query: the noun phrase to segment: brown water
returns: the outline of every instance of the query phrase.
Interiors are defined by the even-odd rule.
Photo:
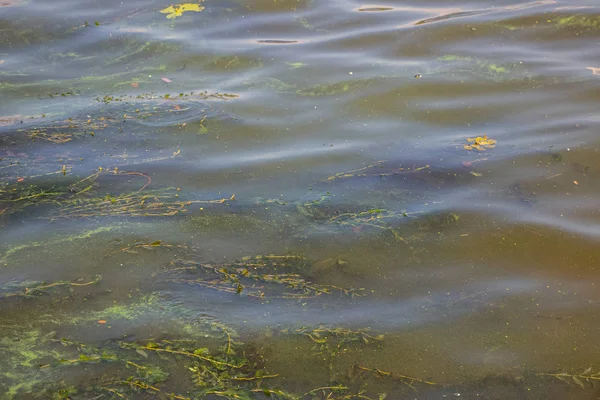
[[[268,398],[261,388],[269,387],[271,398],[362,399],[600,399],[599,290],[600,190],[600,7],[596,1],[392,1],[370,4],[341,0],[325,2],[297,0],[205,0],[201,12],[187,11],[172,19],[160,11],[171,5],[163,1],[0,0],[0,371],[0,398],[194,398]],[[154,350],[148,343],[189,353],[176,340],[192,340],[221,360],[233,360],[230,352],[217,349],[225,335],[236,338],[237,354],[274,376],[261,382],[234,380],[234,386],[203,385],[194,380],[197,357]],[[157,365],[165,375],[151,380],[146,369]]]

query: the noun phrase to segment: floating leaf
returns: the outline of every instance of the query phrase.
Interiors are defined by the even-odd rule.
[[[173,19],[183,15],[183,13],[189,11],[200,12],[204,10],[204,6],[200,6],[199,4],[185,3],[187,4],[172,5],[160,11],[161,13],[166,14],[166,19]]]
[[[497,142],[496,140],[488,138],[487,134],[486,136],[481,137],[469,138],[466,139],[468,144],[463,145],[463,149],[470,151],[472,150],[483,151],[494,148]]]

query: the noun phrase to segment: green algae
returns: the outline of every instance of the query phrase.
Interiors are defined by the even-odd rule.
[[[456,55],[449,54],[437,58],[438,61],[445,61],[449,62],[454,61],[471,61],[471,58],[469,57],[460,56]]]
[[[494,76],[507,74],[510,72],[507,67],[476,58],[457,55],[449,54],[437,58],[438,61],[445,62],[460,62],[474,66],[476,69],[474,70],[482,71],[487,74],[494,75]],[[511,67],[513,69],[518,64],[514,63]]]
[[[66,338],[57,338],[54,331],[45,333],[38,329],[27,330],[26,326],[35,325],[37,321],[30,321],[22,326],[2,326],[3,334],[0,338],[0,347],[3,351],[3,362],[0,366],[0,386],[2,399],[15,399],[27,394],[45,398],[63,398],[74,393],[85,395],[109,393],[127,396],[146,391],[150,393],[163,392],[167,395],[172,389],[181,390],[181,379],[177,379],[176,385],[166,382],[173,374],[169,371],[183,367],[188,377],[185,387],[188,393],[195,393],[194,397],[220,393],[220,397],[236,399],[249,397],[260,383],[277,375],[268,374],[257,361],[260,357],[251,355],[253,350],[239,340],[235,330],[213,318],[191,318],[184,316],[193,314],[193,310],[171,309],[159,294],[153,293],[141,297],[127,306],[114,305],[98,312],[90,312],[72,315],[64,314],[58,318],[59,324],[63,329],[67,326],[84,327],[100,316],[108,318],[132,320],[138,321],[151,314],[155,318],[167,317],[182,328],[183,336],[172,335],[167,339],[151,339],[131,341],[113,341],[106,343],[85,343]],[[86,383],[73,385],[64,382],[61,378],[69,374],[69,369],[84,364],[97,366],[95,377]],[[164,316],[156,315],[159,305],[170,310],[165,312]],[[110,368],[110,365],[119,365],[126,368]],[[177,311],[184,311],[181,317],[177,317]]]
[[[339,95],[344,93],[351,92],[362,89],[368,86],[372,83],[372,79],[364,79],[362,80],[351,80],[327,84],[320,84],[311,86],[307,88],[297,90],[296,93],[301,96],[315,97]]]
[[[559,17],[549,21],[559,27],[571,27],[588,28],[588,29],[600,27],[600,17],[596,16],[582,15],[573,15],[571,16]]]
[[[33,248],[40,247],[54,247],[62,244],[75,242],[76,241],[88,239],[99,234],[109,232],[115,229],[115,226],[103,226],[94,229],[82,231],[78,233],[66,235],[56,235],[51,238],[46,240],[29,242],[24,244],[13,246],[0,255],[0,263],[6,263],[7,259],[20,252],[29,251]]]
[[[510,20],[493,23],[491,26],[512,31],[531,29],[551,28],[555,29],[576,28],[585,29],[589,31],[597,29],[600,27],[600,17],[596,15],[575,14],[577,15],[560,16],[549,19],[545,19],[541,21],[537,19],[526,19],[510,21]]]
[[[52,357],[61,356],[57,351],[46,347],[54,336],[55,332],[44,333],[38,329],[27,330],[17,326],[9,328],[3,326],[0,338],[0,348],[2,352],[2,363],[0,363],[0,392],[4,394],[3,398],[9,399],[18,398],[19,394],[35,392],[37,388],[47,382],[49,377],[39,372],[38,365]]]
[[[262,80],[257,82],[253,82],[249,85],[263,87],[270,89],[280,94],[294,93],[296,90],[296,85],[290,84],[276,78],[266,78]]]
[[[301,62],[286,62],[285,64],[292,68],[293,69],[297,69],[306,66],[306,64]]]
[[[107,321],[109,324],[121,321],[132,321],[150,317],[155,318],[161,318],[161,316],[167,316],[170,308],[170,304],[161,293],[140,294],[139,298],[133,301],[114,301],[112,305],[99,310],[86,310],[80,313],[73,315],[65,315],[60,318],[61,324],[74,325],[83,325],[96,324],[98,320]]]
[[[232,55],[221,55],[213,58],[208,66],[212,69],[216,69],[217,71],[226,70],[240,71],[245,70],[260,68],[264,67],[263,63],[260,59],[256,59],[244,56]]]
[[[60,337],[53,331],[39,327],[44,318],[33,319],[19,326],[1,326],[0,347],[5,357],[0,367],[1,399],[18,399],[28,395],[41,398],[68,398],[75,395],[90,398],[107,395],[126,398],[151,395],[188,400],[213,396],[235,400],[268,397],[278,399],[302,400],[315,399],[346,400],[373,400],[386,398],[386,392],[401,399],[408,393],[420,393],[422,389],[435,386],[443,390],[455,390],[451,384],[439,384],[428,378],[406,375],[399,371],[387,371],[374,366],[374,352],[383,351],[389,335],[363,328],[350,328],[329,324],[295,327],[268,327],[262,338],[263,345],[243,336],[233,327],[209,316],[198,316],[196,311],[171,301],[161,292],[142,293],[130,302],[117,303],[96,311],[55,312],[57,329],[69,333],[69,337]],[[130,337],[82,342],[76,338],[80,329],[103,323],[107,328],[121,321],[137,324],[147,323],[149,318],[169,323],[169,330],[157,338]],[[280,374],[288,374],[298,360],[294,355],[301,354],[320,374],[324,384],[298,392],[298,388],[290,389]],[[508,378],[522,385],[532,385],[543,379],[553,379],[577,386],[600,379],[589,369],[577,374],[539,372],[522,378],[515,369]],[[285,351],[279,358],[289,360],[282,364],[268,362],[265,350]],[[73,371],[83,367],[91,373],[85,380],[68,380]],[[264,258],[251,257],[246,262],[255,262]]]
[[[141,65],[150,57],[155,58],[162,56],[171,55],[176,53],[181,49],[181,45],[169,42],[151,42],[147,41],[141,43],[137,40],[126,40],[124,46],[120,46],[120,52],[124,53],[116,57],[108,58],[104,63],[105,67],[108,67],[121,64],[133,65],[137,63]]]
[[[195,215],[187,219],[183,229],[187,231],[198,231],[210,233],[219,232],[245,232],[259,230],[263,230],[269,223],[258,217],[246,214],[234,213],[221,213],[215,214],[212,213],[208,214],[203,214]]]
[[[340,95],[345,93],[349,93],[358,90],[363,89],[373,83],[373,79],[350,80],[333,83],[316,84],[303,88],[299,87],[296,85],[288,83],[276,78],[269,78],[256,82],[250,84],[261,87],[265,87],[281,94],[294,94],[305,97],[316,97]],[[291,68],[298,68],[303,65],[295,64]]]
[[[203,398],[214,394],[227,399],[253,399],[259,394],[274,398],[300,400],[322,395],[329,399],[352,399],[375,400],[365,392],[342,384],[331,385],[310,390],[304,394],[296,394],[280,387],[276,380],[280,375],[275,371],[267,370],[262,353],[263,348],[244,341],[233,328],[215,319],[198,319],[193,325],[185,324],[183,335],[174,333],[163,339],[116,340],[102,343],[87,343],[65,338],[58,338],[55,332],[42,333],[38,329],[27,333],[14,331],[20,338],[14,346],[14,339],[2,338],[0,345],[9,348],[7,360],[18,368],[0,370],[4,392],[3,399],[15,399],[29,393],[44,398],[66,398],[70,395],[95,396],[109,393],[121,397],[125,397],[146,392],[179,399]],[[276,329],[279,335],[296,335],[305,338],[314,344],[312,357],[316,359],[326,357],[335,368],[337,356],[373,343],[381,342],[383,336],[374,336],[364,331],[319,326],[313,328],[305,327],[291,331],[287,329]],[[67,382],[63,379],[71,369],[84,364],[94,370],[94,376],[86,383]],[[354,396],[360,392],[362,396]]]
[[[14,83],[6,80],[0,83],[0,91],[23,97],[46,96],[53,93],[76,92],[94,93],[105,92],[107,88],[117,88],[128,85],[135,81],[140,82],[147,82],[148,75],[157,74],[164,71],[165,66],[157,67],[139,67],[133,71],[121,72],[105,75],[85,75],[76,79],[66,79],[62,80],[54,79],[37,80],[33,82],[24,82]]]
[[[158,302],[155,296],[152,295],[148,297],[143,297],[139,303],[135,304],[117,304],[96,312],[86,313],[87,315],[81,318],[88,322],[94,322],[100,319],[105,320],[109,320],[112,322],[120,320],[127,320],[131,321],[148,315],[156,309]],[[71,322],[76,323],[82,320],[81,319],[77,319]]]

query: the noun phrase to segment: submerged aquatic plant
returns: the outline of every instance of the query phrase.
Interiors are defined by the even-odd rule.
[[[102,280],[102,275],[97,275],[94,279],[87,281],[80,279],[73,281],[62,280],[49,283],[45,282],[34,282],[30,281],[18,282],[9,282],[1,286],[0,287],[0,291],[1,297],[7,298],[14,297],[31,297],[49,293],[52,290],[63,288],[68,288],[72,290],[77,287],[89,286],[97,283]]]
[[[411,174],[420,172],[429,169],[431,165],[427,165],[419,167],[411,167],[403,168],[405,167],[391,168],[387,167],[387,160],[378,160],[364,167],[348,171],[337,173],[323,180],[325,182],[357,177],[367,177],[371,176],[376,177],[385,177],[390,176]]]
[[[198,255],[192,253],[183,258],[174,260],[171,267],[160,275],[170,275],[169,282],[190,284],[234,294],[243,294],[250,297],[259,298],[279,298],[302,299],[338,293],[350,296],[360,296],[360,290],[327,284],[319,284],[312,282],[304,276],[310,269],[310,263],[303,256],[283,255],[249,256],[232,263],[210,263],[197,261]],[[175,275],[184,275],[176,279]]]
[[[95,186],[95,182],[100,173],[95,173],[75,182],[70,179],[61,187],[56,184],[48,187],[44,187],[37,183],[26,183],[29,182],[35,182],[40,178],[48,177],[52,175],[65,175],[71,169],[64,166],[58,171],[29,176],[5,181],[0,181],[0,215],[4,214],[6,215],[15,213],[33,205],[50,204],[60,205],[62,201],[81,195],[89,191]]]
[[[340,327],[329,327],[321,325],[317,327],[304,327],[296,329],[285,329],[280,332],[284,334],[300,335],[309,339],[313,343],[311,351],[320,359],[324,359],[328,361],[329,382],[334,382],[336,377],[334,373],[337,357],[351,350],[356,350],[365,346],[374,346],[381,347],[384,338],[384,334],[373,334],[367,330],[356,330]]]
[[[571,383],[575,384],[584,390],[586,387],[585,382],[591,387],[595,383],[600,381],[600,371],[594,373],[593,367],[590,367],[585,370],[579,373],[568,373],[564,372],[560,373],[538,373],[537,376],[544,377],[549,377],[554,378],[566,383]]]
[[[118,341],[97,346],[66,339],[45,339],[66,349],[62,352],[54,351],[54,361],[38,366],[43,371],[53,371],[83,364],[95,364],[102,368],[95,379],[84,387],[57,388],[55,384],[51,390],[57,393],[68,391],[76,392],[80,395],[96,395],[109,394],[123,399],[142,393],[156,394],[175,399],[201,398],[212,395],[228,399],[249,399],[254,391],[268,390],[293,398],[293,396],[280,389],[267,387],[266,381],[279,375],[267,372],[251,353],[250,348],[236,339],[237,333],[222,323],[212,320],[205,320],[202,325],[206,335],[200,335],[206,339],[178,337],[157,340],[151,339],[132,341]],[[181,390],[181,379],[177,379],[178,384],[171,383],[172,370],[180,370],[183,377],[187,376],[184,395],[176,393]],[[107,368],[111,364],[121,365],[126,368]]]
[[[462,71],[470,73],[479,73],[496,78],[503,78],[511,73],[514,73],[519,63],[514,63],[506,65],[501,65],[472,57],[449,54],[438,58],[437,61],[446,62],[459,62],[472,67],[471,69],[467,70],[460,69],[455,72],[460,72]]]
[[[62,206],[49,218],[53,220],[63,218],[116,217],[161,217],[174,216],[188,211],[188,206],[195,204],[222,204],[231,199],[225,198],[214,200],[207,200],[181,201],[177,200],[179,195],[177,188],[167,188],[148,191],[122,194],[114,196],[108,195],[101,197],[78,199]]]
[[[353,368],[353,373],[360,376],[364,376],[366,374],[370,374],[373,376],[380,378],[388,378],[395,381],[399,382],[415,391],[417,391],[415,384],[429,385],[432,386],[437,384],[437,383],[418,378],[397,373],[383,370],[375,368],[371,368],[361,365],[356,364]]]
[[[157,217],[172,216],[187,212],[189,206],[193,204],[221,204],[234,200],[235,196],[213,200],[191,200],[183,201],[179,199],[179,188],[170,188],[145,190],[152,182],[151,178],[145,174],[133,171],[121,171],[117,168],[110,170],[101,169],[82,179],[59,188],[44,189],[34,184],[26,185],[20,184],[27,179],[22,177],[17,182],[0,184],[0,215],[13,213],[32,205],[47,203],[56,205],[55,209],[47,218],[52,220],[63,219],[124,216],[133,217]],[[93,195],[98,186],[98,180],[101,176],[142,177],[146,182],[136,191],[114,195]],[[64,166],[59,171],[43,175],[58,174],[66,175],[68,169]],[[174,152],[173,157],[177,156],[180,152]],[[28,181],[33,177],[27,177]]]
[[[91,118],[86,121],[70,118],[66,121],[48,124],[44,126],[27,129],[20,129],[19,131],[24,133],[33,141],[38,140],[43,140],[57,144],[67,143],[78,137],[89,136],[94,136],[95,132],[107,128],[110,120],[102,117],[92,120]]]

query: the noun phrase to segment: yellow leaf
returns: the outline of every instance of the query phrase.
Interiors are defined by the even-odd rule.
[[[174,13],[176,12],[174,6],[170,6],[160,11],[162,13],[171,14],[169,13]]]
[[[483,151],[494,148],[497,142],[496,140],[490,138],[486,135],[482,136],[484,137],[479,136],[474,138],[467,137],[466,140],[468,144],[463,145],[464,150],[472,150]]]
[[[187,4],[172,5],[160,11],[161,13],[166,14],[166,19],[173,19],[179,16],[183,15],[183,13],[189,11],[200,12],[204,10],[204,6],[200,6],[199,4],[185,3]]]

